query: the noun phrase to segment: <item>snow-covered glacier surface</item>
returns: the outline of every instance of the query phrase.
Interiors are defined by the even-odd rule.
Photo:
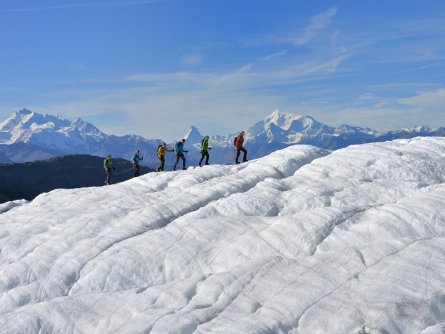
[[[0,333],[379,333],[445,333],[445,138],[414,138],[416,139],[353,146],[332,152],[309,146],[292,146],[260,159],[236,166],[210,166],[178,172],[151,173],[124,183],[103,187],[53,191],[39,196],[32,202],[20,202],[4,206],[0,218]]]

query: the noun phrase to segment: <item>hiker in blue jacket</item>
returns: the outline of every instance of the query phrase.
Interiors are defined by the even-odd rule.
[[[182,141],[177,142],[175,146],[176,156],[176,161],[174,165],[173,170],[176,170],[177,165],[179,161],[179,159],[182,159],[183,163],[183,167],[184,171],[186,169],[185,165],[186,163],[186,159],[184,155],[184,152],[187,153],[189,152],[183,148],[184,144],[186,140],[184,139],[180,140]]]
[[[131,160],[132,160],[134,172],[134,177],[138,177],[140,174],[140,168],[139,164],[143,159],[144,158],[140,157],[140,150],[138,149],[133,156]]]

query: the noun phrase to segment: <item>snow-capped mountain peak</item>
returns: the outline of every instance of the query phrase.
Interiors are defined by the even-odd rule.
[[[193,125],[191,125],[188,131],[184,136],[183,138],[190,144],[201,142],[201,141],[203,137],[197,128]]]
[[[374,136],[380,135],[380,133],[379,132],[368,128],[364,128],[352,126],[347,124],[343,124],[335,128],[334,133],[337,134],[353,134],[362,133]]]
[[[80,118],[77,118],[73,121],[72,121],[68,128],[68,131],[78,131],[81,133],[88,134],[96,136],[105,136],[102,132],[93,125],[85,121]]]
[[[32,117],[33,113],[32,111],[26,109],[22,109],[18,111],[14,111],[5,121],[0,122],[0,131],[8,131],[13,129],[20,124],[21,124],[25,123],[28,119]]]
[[[306,126],[310,125],[310,124],[313,119],[307,116],[303,116],[281,112],[277,109],[264,119],[264,123],[266,126],[270,124],[274,124],[279,127],[285,130],[287,130],[291,127],[293,123],[298,121],[299,122],[306,125]]]
[[[262,121],[258,122],[248,130],[248,139],[253,140],[258,140],[269,143],[276,142],[291,144],[295,144],[300,142],[304,136],[316,136],[322,133],[327,133],[332,134],[334,129],[319,122],[309,116],[303,116],[281,112],[276,110]]]
[[[65,119],[59,114],[58,116],[36,113],[27,109],[22,109],[13,113],[13,114],[0,124],[0,144],[8,144],[24,143],[39,147],[49,149],[55,152],[60,151],[60,155],[74,153],[90,153],[98,155],[103,153],[99,150],[106,152],[103,148],[107,136],[101,132],[91,124],[79,118],[72,121]]]
[[[431,128],[427,125],[423,125],[421,126],[415,126],[414,125],[413,130],[420,133],[426,133],[431,131]]]

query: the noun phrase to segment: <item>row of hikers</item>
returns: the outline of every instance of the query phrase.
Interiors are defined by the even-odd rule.
[[[188,151],[184,149],[184,145],[187,139],[183,139],[175,144],[175,149],[168,149],[167,144],[165,143],[158,145],[157,152],[157,156],[160,162],[160,166],[154,171],[159,172],[164,171],[165,161],[165,156],[166,152],[176,152],[176,162],[174,163],[173,170],[176,170],[180,159],[182,160],[183,169],[186,170],[186,158],[183,153],[188,153]],[[247,162],[247,150],[243,147],[245,131],[241,131],[234,139],[235,153],[235,163],[239,164],[240,153],[243,152],[243,162]],[[209,165],[209,157],[210,159],[209,151],[212,147],[209,147],[209,136],[207,135],[201,140],[201,158],[199,162],[200,168],[205,158],[205,165]],[[106,176],[105,184],[111,184],[111,178],[114,168],[112,165],[112,157],[110,153],[104,160],[104,165]],[[138,177],[140,174],[140,162],[144,159],[140,155],[140,150],[138,149],[131,158],[132,164],[133,162],[134,177]]]

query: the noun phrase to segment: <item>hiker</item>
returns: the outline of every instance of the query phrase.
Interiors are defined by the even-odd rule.
[[[237,164],[239,164],[239,159],[240,153],[242,150],[243,154],[243,162],[249,161],[247,159],[247,150],[243,147],[245,131],[241,131],[239,135],[235,138],[234,143],[236,151],[235,162]]]
[[[174,149],[171,149],[171,150],[167,148],[167,145],[164,141],[164,143],[159,145],[157,150],[157,154],[158,158],[160,161],[160,165],[156,170],[156,172],[164,171],[165,157],[165,152],[174,152]]]
[[[205,163],[205,165],[209,165],[209,153],[208,151],[212,148],[208,147],[209,136],[207,135],[202,139],[201,144],[201,158],[199,162],[199,166],[202,167],[202,163],[204,159],[204,157],[206,158]]]
[[[140,174],[140,168],[139,164],[143,159],[144,158],[140,157],[140,150],[138,149],[133,156],[131,160],[132,160],[133,164],[134,173],[134,177],[138,177]]]
[[[104,168],[107,176],[105,181],[105,185],[107,185],[111,184],[111,181],[112,171],[116,169],[112,166],[112,157],[110,153],[104,160]]]
[[[179,161],[179,159],[182,159],[183,163],[183,170],[184,170],[187,168],[185,167],[186,159],[183,153],[185,152],[188,153],[188,151],[183,149],[184,144],[186,140],[184,139],[180,140],[182,141],[177,142],[175,146],[176,152],[176,161],[174,165],[173,170],[176,170],[176,167]]]

